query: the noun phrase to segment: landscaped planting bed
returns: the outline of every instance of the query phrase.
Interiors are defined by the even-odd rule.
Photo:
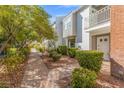
[[[72,58],[68,56],[63,55],[58,61],[54,62],[54,60],[50,57],[49,56],[47,53],[46,55],[42,56],[43,61],[46,65],[49,70],[49,72],[48,79],[55,83],[55,85],[57,85],[59,87],[63,87],[67,88],[65,87],[70,87],[71,80],[71,76],[72,72],[75,68],[79,68],[79,65],[76,59]],[[46,87],[51,87],[50,85]]]
[[[1,64],[0,67],[2,68],[0,72],[0,87],[9,87],[11,88],[16,87],[20,87],[20,86],[22,79],[24,71],[25,66],[28,58],[28,56],[27,56],[29,52],[29,50],[25,49],[24,48],[21,52],[21,55],[20,52],[15,51],[15,49],[11,49],[7,52],[7,56],[1,59],[0,64]]]

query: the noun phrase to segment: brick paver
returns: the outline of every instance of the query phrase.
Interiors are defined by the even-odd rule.
[[[30,87],[28,88],[36,87],[39,88],[37,87],[41,87],[40,84],[41,81],[47,78],[48,70],[44,63],[43,64],[39,53],[37,52],[31,52],[30,56],[29,57],[28,63],[26,67],[23,79],[21,85],[21,87]]]
[[[72,64],[64,65],[61,67],[56,68],[49,70],[45,64],[43,63],[41,55],[33,49],[29,57],[28,63],[26,67],[23,79],[21,85],[21,87],[28,88],[34,88],[32,87],[41,88],[49,88],[64,87],[61,85],[65,83],[65,84],[69,84],[67,83],[66,83],[68,79],[69,80],[71,79],[70,75],[71,77],[71,73],[73,69],[79,67],[79,64],[78,63]],[[63,80],[64,79],[66,78],[66,81],[66,82]],[[69,85],[65,85],[67,86]]]

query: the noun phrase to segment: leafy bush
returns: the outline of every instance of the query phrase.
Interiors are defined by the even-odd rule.
[[[45,47],[40,47],[39,46],[38,51],[43,52],[45,51]]]
[[[68,55],[73,58],[75,57],[77,48],[68,48]]]
[[[52,57],[53,52],[58,51],[54,48],[52,49],[48,49],[49,57]]]
[[[0,88],[8,88],[7,84],[4,82],[0,82]]]
[[[17,49],[18,48],[8,48],[7,51],[7,56],[9,56],[16,55]]]
[[[64,45],[63,46],[59,46],[57,49],[57,52],[63,55],[67,55],[68,47]]]
[[[97,75],[96,74],[94,71],[91,71],[87,69],[83,68],[78,68],[74,69],[74,71],[72,73],[72,79],[71,86],[74,88],[88,88],[95,87]]]
[[[103,53],[98,51],[77,51],[76,53],[76,57],[81,67],[86,68],[92,70],[96,71],[94,72],[99,72],[101,68],[102,61],[103,57]]]
[[[11,72],[17,69],[18,68],[18,64],[19,65],[23,62],[25,61],[26,57],[29,52],[29,48],[21,48],[18,52],[17,50],[15,51],[16,50],[12,48],[11,50],[10,48],[7,54],[5,58],[4,56],[3,63],[4,64],[5,64],[9,72]],[[11,52],[12,50],[12,54]]]
[[[24,61],[24,57],[22,56],[17,55],[13,55],[13,56],[6,57],[4,58],[4,62],[3,62],[7,67],[8,71],[11,71],[9,72],[16,70],[17,69],[19,64],[20,64]]]
[[[26,55],[24,56],[28,55],[29,51],[30,53],[30,49],[28,48],[21,48],[20,52],[19,50],[21,56],[22,55]]]
[[[60,54],[55,51],[51,53],[53,54],[51,56],[53,59],[55,61],[59,60],[61,58],[61,54]]]

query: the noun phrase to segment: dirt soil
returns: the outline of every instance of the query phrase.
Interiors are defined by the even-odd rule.
[[[111,77],[110,68],[110,62],[103,62],[102,67],[97,80],[97,85],[98,83],[99,87],[106,88],[124,88],[124,81],[116,78],[112,76]]]
[[[15,69],[17,70],[10,73],[8,73],[8,72],[5,65],[1,64],[0,67],[1,68],[0,71],[0,86],[2,87],[13,88],[17,87],[15,88],[19,88],[23,77],[24,71],[26,69],[24,69],[26,65],[27,60],[24,61],[26,62],[24,62],[17,67],[19,68]]]

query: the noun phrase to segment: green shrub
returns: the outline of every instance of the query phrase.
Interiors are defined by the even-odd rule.
[[[8,55],[5,57],[4,56],[3,63],[4,64],[5,64],[7,68],[8,71],[11,72],[17,69],[19,64],[21,64],[23,61],[24,63],[24,61],[26,57],[22,52],[20,53],[21,52],[16,52],[16,55],[10,55],[12,56]]]
[[[48,49],[49,57],[52,57],[53,53],[53,52],[57,51],[55,48],[53,49]]]
[[[7,84],[3,82],[0,82],[0,88],[8,88]]]
[[[63,46],[59,46],[57,49],[57,52],[63,55],[67,55],[68,47],[64,45]]]
[[[56,61],[59,60],[61,58],[61,54],[60,54],[55,51],[53,51],[51,56],[55,62]]]
[[[7,57],[4,59],[4,63],[7,67],[8,71],[13,71],[17,69],[19,64],[20,64],[24,61],[22,57],[15,55],[13,56]]]
[[[45,47],[40,47],[39,46],[38,51],[43,52],[45,51]]]
[[[68,55],[73,58],[75,57],[77,48],[68,48]]]
[[[9,56],[16,55],[17,51],[17,48],[8,48],[7,51],[7,55]]]
[[[25,56],[29,54],[30,50],[30,48],[21,48],[20,52],[19,50],[20,54],[21,55],[25,55]]]
[[[94,71],[91,71],[87,69],[83,68],[78,68],[74,69],[74,71],[72,73],[72,77],[71,86],[74,88],[90,88],[95,87],[97,75],[96,74]]]
[[[103,53],[98,51],[77,51],[76,53],[76,57],[81,67],[86,68],[92,70],[96,71],[94,72],[99,72],[100,71],[103,58]]]

